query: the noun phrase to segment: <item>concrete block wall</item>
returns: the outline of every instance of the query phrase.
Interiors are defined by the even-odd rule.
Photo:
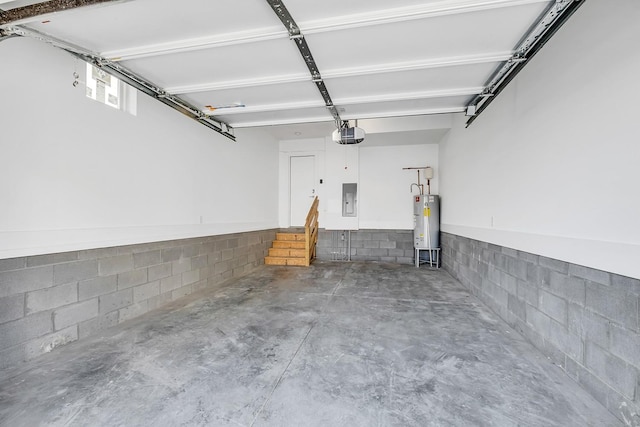
[[[467,287],[503,319],[561,367],[626,425],[640,426],[640,280],[630,278],[450,234],[442,233],[443,267]]]
[[[412,264],[414,259],[413,230],[382,230],[374,229],[364,230],[351,230],[351,261],[370,261],[389,262],[405,264]],[[346,254],[348,231],[336,231],[344,236],[344,241],[340,237],[337,249],[333,247],[332,235],[335,231],[329,230],[319,230],[317,249],[316,255],[318,259],[327,260],[333,259],[333,251],[339,250]]]
[[[0,369],[34,358],[57,347],[96,333],[104,329],[140,315],[198,290],[219,285],[226,280],[245,274],[262,264],[277,230],[261,231],[61,253],[0,260]]]

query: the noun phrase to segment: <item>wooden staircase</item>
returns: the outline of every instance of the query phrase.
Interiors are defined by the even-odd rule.
[[[305,229],[305,233],[292,233],[284,232],[276,233],[276,239],[269,250],[269,254],[265,259],[265,264],[270,265],[305,266],[309,266],[312,260],[315,258],[318,235],[318,198],[316,197],[306,218]]]

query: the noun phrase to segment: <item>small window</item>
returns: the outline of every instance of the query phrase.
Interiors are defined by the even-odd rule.
[[[136,91],[115,77],[107,73],[103,70],[88,63],[87,62],[86,85],[86,95],[87,97],[113,108],[129,112],[134,115],[136,114]]]

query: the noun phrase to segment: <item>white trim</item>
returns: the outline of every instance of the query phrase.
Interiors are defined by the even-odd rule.
[[[124,227],[81,229],[43,230],[0,232],[0,259],[100,248],[191,238],[273,229],[278,227],[277,223],[265,222],[254,222],[232,223],[180,225]]]

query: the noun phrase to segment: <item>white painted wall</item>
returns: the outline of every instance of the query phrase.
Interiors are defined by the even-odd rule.
[[[0,258],[88,248],[273,228],[278,226],[278,144],[262,131],[236,130],[237,144],[142,94],[138,94],[138,113],[137,118],[85,98],[83,85],[72,87],[74,69],[82,72],[84,65],[69,55],[44,44],[29,39],[10,39],[0,43],[0,92],[2,99],[0,106]]]
[[[413,201],[412,196],[420,193],[415,186],[411,189],[411,183],[417,183],[417,172],[412,170],[402,170],[406,167],[419,167],[430,166],[434,168],[434,178],[431,182],[431,194],[438,194],[438,144],[424,144],[422,145],[362,146],[360,150],[360,186],[361,190],[360,201],[361,212],[360,227],[364,229],[413,229]],[[428,192],[426,183],[421,175],[421,182],[424,186],[424,193]]]
[[[638,188],[640,181],[640,143],[636,103],[640,97],[640,52],[636,46],[640,36],[640,3],[632,0],[614,2],[594,1],[585,3],[570,20],[470,128],[464,129],[464,117],[459,117],[453,129],[444,140],[440,150],[442,213],[442,230],[449,232],[600,269],[640,278],[640,201]]]
[[[375,144],[367,144],[367,140],[358,145],[340,145],[327,138],[322,138],[280,141],[280,227],[289,227],[289,160],[291,156],[308,155],[315,155],[317,159],[318,181],[323,178],[323,184],[318,184],[318,193],[320,201],[320,227],[328,229],[413,229],[413,208],[410,189],[412,184],[418,180],[416,172],[403,170],[404,167],[423,166],[433,166],[435,171],[435,178],[431,182],[432,194],[438,194],[438,144],[419,144],[415,138],[406,141],[409,145],[399,145],[396,139],[398,133],[389,133],[377,134],[371,139]],[[342,218],[342,183],[358,182],[358,216],[354,218]],[[414,187],[413,194],[418,194],[418,190]]]

